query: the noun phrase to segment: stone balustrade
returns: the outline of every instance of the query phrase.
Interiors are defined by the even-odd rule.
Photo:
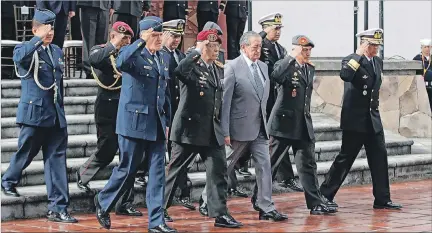
[[[384,63],[383,79],[380,92],[380,106],[379,108],[384,128],[407,137],[432,137],[432,117],[424,82],[422,76],[416,75],[416,70],[421,69],[421,64],[415,61],[399,60],[385,60]],[[340,79],[339,74],[341,66],[341,60],[313,60],[316,67],[316,77],[314,81],[314,89],[312,98],[311,109],[312,112],[329,114],[339,121],[344,89],[344,82]]]

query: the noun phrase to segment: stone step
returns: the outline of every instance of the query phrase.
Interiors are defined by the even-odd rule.
[[[94,114],[94,104],[97,96],[66,96],[64,100],[65,111],[66,115],[87,114]],[[16,117],[17,110],[18,104],[20,100],[19,98],[3,98],[1,101],[1,109],[2,107],[1,116],[2,118],[9,117]]]
[[[69,79],[65,80],[64,79],[65,96],[96,96],[97,92],[97,85],[94,79]],[[19,98],[21,93],[21,84],[20,80],[2,80],[1,85],[1,95],[2,99],[11,98]]]
[[[43,160],[40,160],[41,155],[37,155],[39,160],[34,161],[23,171],[23,175],[21,179],[20,186],[40,185],[45,183],[44,178],[44,171]],[[341,141],[323,141],[316,144],[315,156],[318,162],[332,161],[337,154],[339,154]],[[409,140],[387,138],[386,143],[387,149],[389,156],[392,156],[411,153],[411,146],[413,142]],[[68,176],[71,181],[75,181],[75,171],[86,161],[88,157],[69,157],[67,160],[68,172]],[[112,171],[112,168],[118,164],[118,155],[116,158],[107,168],[100,172],[95,179],[107,179],[110,175]],[[191,172],[201,172],[205,171],[205,165],[199,156],[196,156],[195,162],[190,171]],[[9,165],[9,162],[5,162],[1,164],[1,174],[4,174]],[[360,153],[359,157],[364,158],[365,154],[363,149]],[[290,151],[292,164],[296,163],[295,162]],[[253,161],[249,165],[253,168]]]
[[[1,215],[2,221],[15,219],[34,218],[44,218],[47,211],[47,197],[45,185],[17,187],[22,196],[18,198],[10,197],[3,195],[1,197]],[[398,181],[409,180],[432,177],[432,158],[430,154],[407,154],[409,155],[393,156],[388,158],[389,167],[388,171],[391,181]],[[88,213],[94,211],[93,194],[88,194],[80,190],[76,187],[76,183],[69,183],[70,201],[69,211],[73,213]],[[354,185],[367,184],[371,183],[371,176],[368,167],[367,161],[364,157],[355,161],[343,185]],[[206,176],[204,172],[189,173],[193,185],[192,194],[192,201],[197,202],[204,186]],[[329,171],[332,161],[322,162],[317,164],[317,171],[319,183],[323,182],[325,174]],[[255,178],[255,171],[251,170],[253,176],[246,179],[239,177],[239,181],[249,194],[251,194],[252,189]],[[140,187],[135,187],[136,193],[134,202],[140,207],[144,205],[145,201],[144,189]],[[91,181],[90,186],[96,191],[101,190],[107,181]],[[275,183],[273,187],[273,193],[289,192]],[[296,169],[293,167],[295,174]]]
[[[68,125],[67,130],[68,128],[68,134],[71,135],[96,134],[96,130],[94,118],[94,114],[82,114],[78,115],[66,115],[66,120]],[[2,118],[1,131],[1,135],[2,139],[7,139],[18,138],[20,129],[16,123],[16,117],[8,117],[6,118]]]
[[[315,113],[317,114],[312,114],[313,118],[316,139],[319,141],[337,140],[341,139],[341,131],[339,127],[339,123],[323,114],[319,113]],[[73,135],[92,134],[96,133],[96,129],[94,119],[94,114],[77,114],[73,115],[66,115],[66,119],[68,124],[68,131],[69,135]],[[1,130],[1,139],[7,139],[18,138],[19,134],[19,128],[16,122],[16,117],[7,117],[2,119]]]

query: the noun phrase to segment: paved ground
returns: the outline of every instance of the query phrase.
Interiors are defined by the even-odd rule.
[[[340,206],[339,212],[333,216],[310,216],[305,207],[303,193],[291,193],[274,196],[278,210],[289,215],[289,220],[281,223],[258,221],[258,214],[252,209],[249,199],[237,198],[229,200],[229,207],[233,216],[245,224],[244,228],[230,230],[213,227],[213,219],[201,217],[197,211],[189,211],[179,206],[171,207],[169,211],[175,222],[169,224],[183,232],[187,231],[192,232],[292,232],[318,231],[329,232],[363,232],[368,231],[391,232],[432,232],[432,180],[426,180],[391,184],[392,200],[404,205],[403,210],[398,211],[376,210],[372,208],[373,197],[370,185],[342,188],[335,199]],[[108,232],[99,226],[94,214],[82,214],[77,216],[79,224],[61,224],[48,222],[44,219],[24,220],[3,222],[1,232]],[[111,232],[142,232],[147,230],[147,217],[125,217],[112,214],[112,227]],[[145,209],[140,209],[145,212]]]

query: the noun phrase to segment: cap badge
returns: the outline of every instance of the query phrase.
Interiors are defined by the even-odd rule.
[[[380,31],[375,31],[374,36],[375,39],[382,39],[382,32]]]
[[[210,40],[208,41],[213,42],[217,40],[217,36],[214,34],[210,34],[207,36],[207,40]]]
[[[126,30],[124,26],[121,25],[117,27],[117,31],[121,33],[127,32],[126,31]]]
[[[301,45],[305,45],[307,43],[307,39],[304,37],[302,37],[298,39],[298,43]]]

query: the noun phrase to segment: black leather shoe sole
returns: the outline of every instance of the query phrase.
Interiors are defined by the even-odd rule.
[[[387,206],[377,205],[373,205],[373,208],[376,209],[385,209],[394,210],[398,210],[402,209],[402,206]]]
[[[144,215],[140,212],[135,213],[121,212],[115,212],[116,215],[131,216],[142,216]]]
[[[56,222],[69,223],[76,223],[79,222],[75,219],[67,220],[65,220],[55,217],[48,217],[48,221]]]
[[[196,207],[191,204],[187,203],[182,203],[182,206],[190,210],[195,211],[196,209]]]
[[[318,211],[312,210],[310,212],[311,215],[331,215],[335,213],[337,211],[328,211],[330,212],[324,211],[320,211],[322,210]]]
[[[241,224],[226,224],[218,223],[214,223],[215,228],[216,227],[229,228],[239,228],[243,225]]]
[[[14,192],[7,190],[2,186],[1,185],[1,189],[4,195],[9,196],[16,197],[20,197],[20,195],[16,192]]]

